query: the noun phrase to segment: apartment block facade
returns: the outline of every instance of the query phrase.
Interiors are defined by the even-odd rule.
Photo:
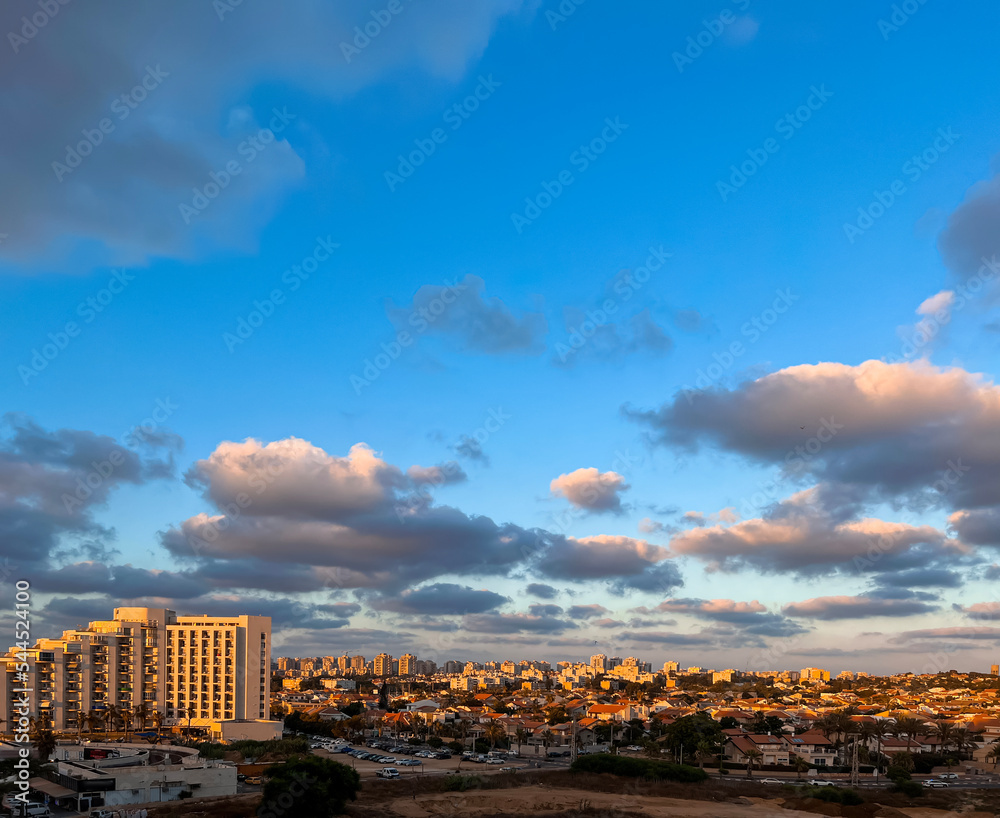
[[[13,647],[0,660],[0,716],[8,724],[17,723],[16,705],[26,688],[31,710],[56,730],[76,729],[78,713],[102,713],[112,708],[134,712],[144,704],[148,712],[162,712],[165,725],[179,724],[203,727],[222,720],[269,720],[271,629],[269,616],[208,617],[204,616],[179,616],[168,608],[115,608],[113,619],[91,622],[87,629],[64,631],[60,639],[40,639],[26,652]]]

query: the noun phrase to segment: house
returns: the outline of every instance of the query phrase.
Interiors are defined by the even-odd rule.
[[[832,741],[819,732],[808,732],[797,735],[783,737],[789,749],[789,762],[794,762],[794,756],[802,757],[811,764],[818,767],[831,766],[835,765],[837,757],[837,752]]]
[[[757,763],[764,765],[789,765],[789,746],[782,735],[738,733],[728,737],[723,749],[724,758],[728,761],[736,763],[747,763],[749,751],[756,750],[762,754]]]

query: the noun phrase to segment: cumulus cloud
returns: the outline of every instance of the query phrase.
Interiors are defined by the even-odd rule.
[[[509,601],[507,597],[488,590],[478,590],[452,583],[436,583],[415,589],[407,589],[395,596],[378,599],[371,604],[373,608],[400,613],[434,615],[448,615],[474,613],[481,613],[492,610]]]
[[[795,366],[744,383],[732,390],[687,391],[653,411],[625,410],[627,415],[650,429],[659,442],[693,451],[706,442],[764,464],[782,466],[790,476],[860,486],[884,499],[909,499],[914,505],[943,504],[952,508],[990,506],[1000,500],[1000,389],[980,375],[957,368],[937,368],[924,361],[892,363],[870,360],[856,366],[835,363]]]
[[[928,613],[937,610],[937,606],[914,600],[880,599],[864,596],[829,596],[810,599],[785,605],[782,609],[783,613],[791,617],[825,620],[857,619],[881,616],[890,617],[902,617]]]
[[[693,598],[667,599],[656,607],[656,611],[661,612],[686,614],[703,619],[737,625],[746,633],[764,636],[789,636],[804,632],[803,628],[779,615],[769,612],[767,608],[756,600],[749,602],[740,602],[728,599],[717,599],[709,600]]]
[[[610,471],[602,473],[596,468],[579,468],[572,472],[563,474],[551,481],[550,490],[553,494],[565,497],[571,504],[577,508],[592,512],[606,512],[621,513],[623,509],[620,494],[630,488],[623,475]]]
[[[547,325],[542,313],[524,313],[517,316],[499,297],[484,297],[485,282],[480,277],[470,274],[451,284],[422,286],[415,294],[411,304],[400,307],[390,304],[386,308],[390,319],[398,328],[428,336],[441,336],[453,341],[459,351],[488,354],[520,353],[535,354],[543,351]]]
[[[667,550],[644,541],[622,536],[598,535],[584,538],[554,538],[550,547],[544,551],[534,565],[536,571],[549,578],[573,580],[591,580],[610,579],[614,590],[621,591],[627,588],[642,590],[668,590],[683,584],[679,571],[672,563],[664,561],[670,556]]]
[[[353,28],[369,19],[365,11],[347,0],[292,0],[279,8],[245,3],[225,13],[199,0],[178,0],[162,10],[129,4],[116,9],[88,2],[64,7],[33,39],[0,49],[0,72],[6,92],[0,96],[0,166],[8,189],[20,191],[16,202],[8,196],[0,204],[0,232],[7,233],[0,254],[16,262],[66,270],[63,261],[79,248],[87,266],[141,263],[154,256],[189,257],[222,246],[251,251],[256,230],[272,216],[283,195],[299,184],[307,161],[319,161],[329,151],[299,111],[288,111],[293,118],[276,139],[250,158],[240,145],[272,120],[269,108],[257,110],[245,105],[262,79],[337,101],[402,70],[419,70],[448,81],[458,80],[469,60],[481,53],[500,17],[519,8],[522,0],[487,0],[474,4],[446,0],[386,29],[364,53],[347,62],[338,44],[353,40]],[[192,187],[202,188],[232,160],[243,169],[203,212],[186,225],[177,205],[192,201]],[[51,163],[66,161],[67,145],[76,145],[106,117],[114,127],[72,172],[56,176]],[[6,4],[0,11],[0,31],[21,32],[21,10]],[[112,104],[141,83],[151,70],[163,78],[149,81],[129,103]]]
[[[805,575],[819,575],[848,570],[876,571],[888,569],[890,559],[917,552],[919,546],[931,546],[918,554],[922,564],[944,557],[954,547],[943,533],[930,526],[916,526],[872,518],[842,519],[835,504],[831,509],[823,492],[815,488],[797,493],[768,509],[762,517],[747,520],[728,526],[718,525],[688,530],[673,536],[670,548],[675,555],[691,556],[706,562],[711,569],[731,572],[750,567],[766,573],[793,572]]]
[[[412,476],[387,463],[363,443],[352,447],[346,458],[331,455],[303,440],[292,438],[265,444],[252,439],[241,443],[224,442],[190,469],[186,479],[216,508],[193,515],[161,535],[162,544],[177,558],[223,575],[220,566],[232,565],[236,574],[249,583],[256,574],[265,583],[314,583],[326,588],[368,588],[405,597],[402,590],[441,576],[503,576],[517,572],[534,574],[532,579],[603,580],[615,594],[628,589],[663,590],[683,584],[665,549],[627,537],[602,536],[575,538],[494,522],[485,516],[471,516],[449,506],[437,506],[429,496],[417,503],[406,502],[407,493],[417,489]],[[421,595],[419,589],[410,592],[415,600],[442,599],[450,589],[437,588]]]

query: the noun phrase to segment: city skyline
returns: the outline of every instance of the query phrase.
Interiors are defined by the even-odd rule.
[[[1000,371],[1000,96],[989,61],[997,7],[852,2],[780,9],[754,0],[696,1],[679,8],[515,0],[319,4],[292,0],[286,9],[178,0],[169,11],[60,3],[42,26],[12,9],[0,10],[0,110],[7,125],[0,170],[8,194],[0,204],[0,589],[30,583],[32,634],[52,638],[125,607],[271,619],[274,656],[364,652],[488,660],[491,656],[643,656],[720,669],[821,668],[887,673],[988,669],[1000,654]],[[0,624],[14,639],[18,616],[8,605]]]

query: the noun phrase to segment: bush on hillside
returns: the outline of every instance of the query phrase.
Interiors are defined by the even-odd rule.
[[[663,761],[620,756],[609,754],[593,754],[580,757],[572,764],[570,770],[596,774],[607,773],[627,777],[639,777],[654,780],[666,780],[684,783],[696,783],[704,781],[709,777],[703,769]]]

